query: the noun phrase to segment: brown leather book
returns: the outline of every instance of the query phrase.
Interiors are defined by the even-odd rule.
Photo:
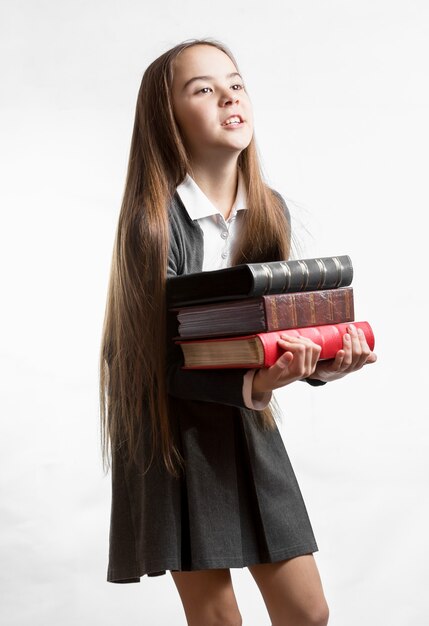
[[[268,295],[250,299],[176,308],[179,325],[177,330],[181,339],[221,337],[272,331],[354,321],[354,303],[352,286],[342,288]]]

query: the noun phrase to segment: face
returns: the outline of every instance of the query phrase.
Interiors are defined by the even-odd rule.
[[[221,153],[238,154],[249,145],[253,134],[253,116],[251,103],[244,87],[243,81],[231,59],[223,52],[214,46],[198,45],[186,49],[175,59],[172,92],[172,100],[175,117],[182,134],[183,139],[192,159],[202,159],[212,156],[220,156]]]

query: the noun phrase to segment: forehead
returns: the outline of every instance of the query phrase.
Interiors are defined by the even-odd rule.
[[[197,45],[184,49],[174,61],[173,68],[173,83],[184,83],[192,77],[201,75],[209,75],[223,77],[227,74],[237,70],[232,60],[221,50],[213,46],[203,45]]]

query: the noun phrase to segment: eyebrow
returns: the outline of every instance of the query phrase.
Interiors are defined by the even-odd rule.
[[[198,76],[190,79],[186,82],[183,88],[184,91],[193,81],[202,80],[214,80],[214,77],[210,76]],[[226,74],[226,78],[240,77],[238,78],[242,79],[241,75],[237,72],[232,72],[234,73]]]

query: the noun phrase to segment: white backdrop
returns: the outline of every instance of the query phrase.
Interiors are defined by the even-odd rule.
[[[299,256],[349,254],[353,260],[356,319],[369,319],[375,331],[379,362],[350,377],[319,389],[298,383],[277,392],[284,414],[281,430],[307,505],[320,549],[316,556],[330,608],[332,626],[424,626],[429,623],[426,595],[428,543],[428,464],[427,250],[429,95],[427,71],[429,8],[425,0],[319,0],[231,3],[220,0],[211,7],[195,0],[61,2],[57,0],[0,0],[1,189],[1,377],[0,622],[6,626],[185,624],[181,605],[169,575],[126,586],[106,582],[111,475],[102,475],[98,418],[98,356],[112,246],[124,183],[137,93],[145,66],[168,48],[189,37],[216,37],[232,48],[245,78],[255,108],[256,134],[268,182],[283,194],[292,210]],[[238,598],[246,626],[270,624],[265,607],[247,570],[232,570]]]

